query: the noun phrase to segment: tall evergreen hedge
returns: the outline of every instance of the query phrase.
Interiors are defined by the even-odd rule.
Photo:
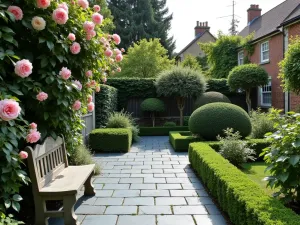
[[[118,96],[118,91],[116,88],[106,85],[101,85],[101,90],[98,94],[97,92],[95,98],[95,103],[96,123],[96,127],[98,128],[103,127],[105,126],[108,119],[110,113],[115,111],[117,110]]]

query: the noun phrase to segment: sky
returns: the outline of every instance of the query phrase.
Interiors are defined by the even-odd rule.
[[[195,36],[194,29],[196,25],[196,21],[203,22],[208,21],[208,23],[211,28],[210,30],[213,35],[216,35],[219,29],[225,34],[229,33],[228,31],[232,17],[218,18],[219,17],[227,16],[232,14],[232,0],[167,0],[167,6],[169,9],[170,13],[173,13],[172,28],[169,35],[173,35],[176,42],[176,48],[175,53],[180,51],[193,40]],[[262,14],[268,11],[284,1],[285,0],[235,0],[236,4],[235,9],[235,13],[239,21],[238,31],[241,31],[247,24],[247,10],[251,4],[258,4],[262,10]]]

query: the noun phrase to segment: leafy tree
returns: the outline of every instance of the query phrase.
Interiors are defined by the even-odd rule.
[[[167,49],[170,57],[175,48],[175,44],[173,40],[173,37],[169,38],[168,35],[168,31],[170,30],[171,26],[172,15],[168,15],[168,8],[166,8],[166,0],[108,0],[109,8],[110,8],[115,19],[116,32],[122,37],[121,47],[128,49],[132,44],[145,38],[147,39],[154,38],[160,38],[161,44]]]
[[[241,89],[245,90],[246,94],[246,101],[248,108],[248,113],[252,112],[251,111],[251,100],[250,96],[252,88],[260,86],[265,85],[268,83],[268,78],[269,80],[268,74],[263,68],[258,65],[254,64],[244,64],[246,65],[241,65],[234,68],[230,73],[228,79],[228,84],[233,91],[235,91],[239,89]]]
[[[149,99],[145,99],[141,104],[141,110],[144,112],[150,112],[151,116],[152,122],[153,127],[155,127],[155,114],[160,112],[164,112],[165,110],[165,106],[163,101],[159,99],[155,98],[147,98]]]
[[[180,112],[180,126],[183,126],[183,111],[185,106],[185,102],[188,97],[195,97],[199,96],[205,92],[206,86],[206,82],[203,75],[198,71],[193,70],[189,68],[175,67],[173,69],[162,72],[156,80],[155,84],[156,86],[158,95],[169,97],[174,97],[177,101],[177,105]]]
[[[201,67],[203,71],[208,71],[209,69],[208,60],[206,55],[202,57],[198,56],[196,58]]]
[[[297,93],[295,94],[300,94],[300,80],[299,76],[300,72],[300,61],[299,63],[300,55],[300,38],[298,37],[293,39],[292,38],[291,44],[290,44],[287,52],[286,53],[285,58],[281,61],[279,65],[280,67],[280,72],[279,76],[282,80],[283,85],[286,91],[291,91]]]
[[[186,67],[188,67],[194,70],[202,71],[200,70],[202,70],[201,66],[197,60],[196,57],[195,57],[191,55],[187,55],[181,64],[181,66]]]
[[[122,65],[122,72],[117,76],[126,77],[139,77],[144,78],[155,77],[162,71],[170,68],[174,64],[174,60],[170,60],[167,55],[167,50],[160,44],[159,39],[151,39],[148,41],[144,39],[134,44],[134,45],[128,49],[128,54],[124,58]]]

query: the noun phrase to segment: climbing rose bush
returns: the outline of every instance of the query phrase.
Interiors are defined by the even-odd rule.
[[[22,0],[6,1],[0,0],[0,50],[0,171],[0,217],[4,218],[7,209],[12,207],[15,211],[19,211],[22,198],[19,194],[20,187],[30,181],[21,165],[28,155],[22,150],[27,145],[31,145],[42,142],[48,136],[55,138],[59,135],[64,135],[68,150],[72,156],[73,152],[82,141],[81,131],[84,125],[80,117],[94,110],[94,105],[92,101],[92,92],[100,92],[100,83],[106,80],[108,75],[121,70],[116,61],[122,61],[122,50],[114,55],[112,49],[116,49],[121,40],[117,34],[111,35],[103,32],[102,27],[112,22],[102,16],[100,6],[90,6],[87,0],[72,1],[68,0],[63,1],[57,0]],[[105,51],[111,52],[108,56]]]

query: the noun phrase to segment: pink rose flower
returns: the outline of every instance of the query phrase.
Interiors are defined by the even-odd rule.
[[[95,80],[93,80],[90,82],[90,86],[94,87],[97,83]]]
[[[15,20],[22,20],[23,16],[23,12],[21,8],[17,6],[9,6],[7,10],[9,12],[13,14],[15,18]]]
[[[121,50],[120,50],[116,48],[115,50],[114,48],[114,52],[116,55],[121,54],[122,54]]]
[[[37,129],[37,124],[36,123],[32,123],[29,125],[30,129]]]
[[[58,24],[62,25],[66,23],[68,19],[68,15],[67,11],[62,8],[58,8],[54,10],[52,16],[53,20]]]
[[[123,48],[121,48],[121,52],[125,52],[125,49]]]
[[[113,53],[110,49],[106,49],[105,54],[104,52],[105,56],[110,57],[114,54]]]
[[[29,134],[26,136],[26,141],[29,143],[36,143],[41,137],[41,133],[36,130],[30,130]]]
[[[19,157],[22,159],[27,159],[28,157],[28,153],[24,151],[22,151],[19,153]]]
[[[79,43],[75,42],[71,45],[73,46],[70,46],[70,50],[72,54],[77,54],[81,51],[81,47]]]
[[[92,19],[94,23],[99,25],[100,24],[101,24],[103,20],[103,16],[102,15],[98,13],[94,13],[92,16]]]
[[[39,0],[35,1],[37,2],[37,7],[40,8],[45,9],[49,7],[51,3],[51,0]]]
[[[89,6],[89,2],[86,0],[79,0],[77,1],[78,5],[80,5],[83,9],[87,9]]]
[[[43,101],[44,101],[48,98],[48,94],[44,92],[40,92],[36,97],[38,101],[42,102]]]
[[[95,103],[92,102],[88,103],[87,107],[89,112],[93,112],[94,110],[94,104]]]
[[[93,22],[87,21],[85,23],[84,21],[83,28],[85,32],[91,32],[93,29],[94,31],[95,25]]]
[[[59,3],[58,8],[62,8],[63,9],[68,13],[69,12],[68,7],[68,5],[64,2],[60,4]]]
[[[15,66],[15,70],[14,70],[17,75],[23,78],[28,77],[32,72],[32,67],[33,69],[31,62],[28,60],[24,59],[22,60],[21,60],[17,62],[16,62]]]
[[[32,19],[31,23],[34,29],[40,31],[45,29],[46,25],[46,21],[41,17],[36,16]]]
[[[76,100],[72,107],[73,109],[77,111],[78,110],[81,108],[81,102],[78,100]]]
[[[123,58],[122,54],[118,54],[118,56],[117,54],[115,59],[117,62],[121,62],[123,59]]]
[[[93,74],[91,70],[89,70],[85,73],[86,77],[91,77]]]
[[[100,40],[100,42],[104,43],[108,42],[107,41],[105,37],[101,37]]]
[[[101,9],[102,8],[98,5],[94,5],[93,9],[94,9],[95,12],[99,12]]]
[[[119,66],[117,69],[117,72],[121,72],[121,68]]]
[[[91,40],[92,38],[96,36],[96,32],[93,30],[91,31],[86,34],[86,38],[87,40]]]
[[[88,103],[89,103],[93,101],[93,99],[92,95],[88,95],[87,99]]]
[[[117,34],[113,34],[112,37],[117,45],[119,45],[121,43],[121,39],[119,35]]]
[[[68,39],[72,41],[75,41],[76,39],[76,38],[75,34],[71,33],[68,35]]]
[[[5,121],[9,121],[17,118],[19,115],[21,111],[21,109],[19,105],[19,103],[12,99],[5,99],[0,101],[0,118]]]
[[[64,80],[68,80],[70,78],[71,74],[71,72],[68,68],[64,67],[63,67],[59,73],[59,74]]]
[[[82,89],[82,85],[80,81],[76,80],[72,82],[77,86],[77,88],[80,92]]]
[[[96,87],[95,91],[98,92],[100,92],[100,86],[96,86]]]

